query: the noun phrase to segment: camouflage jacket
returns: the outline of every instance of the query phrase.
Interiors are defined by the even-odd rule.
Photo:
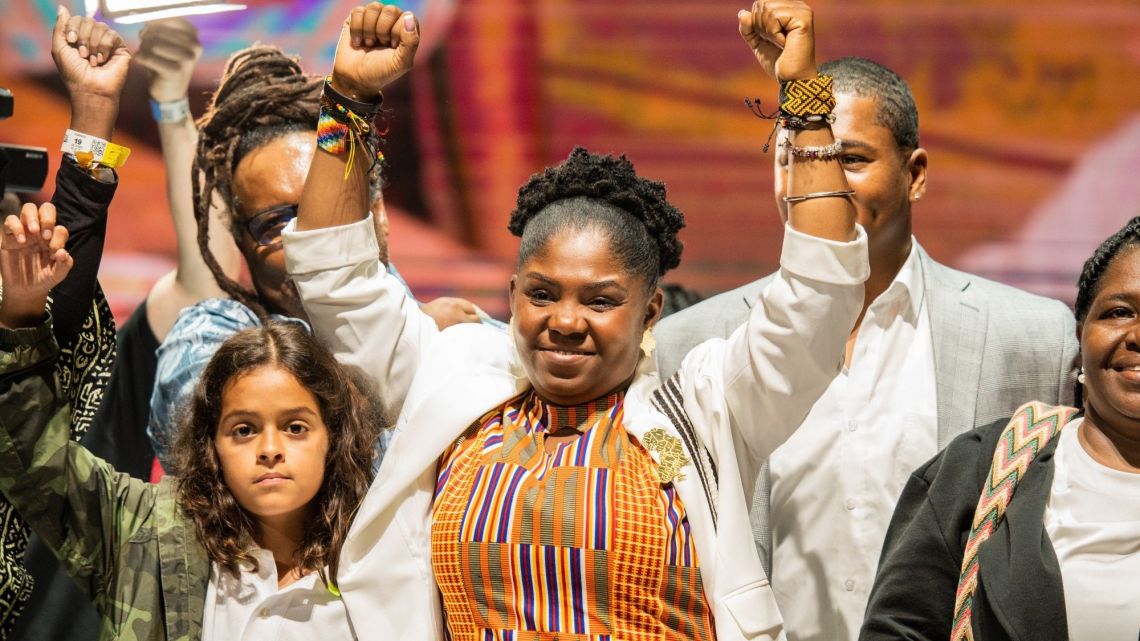
[[[209,575],[209,562],[193,525],[178,508],[173,478],[154,485],[121,474],[69,438],[71,421],[68,403],[53,369],[59,351],[48,322],[37,327],[17,330],[0,329],[0,490],[61,560],[76,583],[92,598],[102,620],[101,639],[195,641],[201,638],[202,618]]]

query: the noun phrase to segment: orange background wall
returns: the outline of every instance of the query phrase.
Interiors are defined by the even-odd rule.
[[[689,216],[683,265],[668,279],[709,293],[747,282],[775,266],[780,230],[771,195],[771,161],[759,149],[771,126],[752,117],[741,102],[745,96],[759,96],[770,105],[776,94],[735,32],[736,1],[462,0],[434,5],[438,19],[422,26],[436,43],[395,95],[392,147],[393,258],[424,297],[447,293],[471,296],[491,312],[503,315],[514,240],[504,229],[518,186],[533,172],[564,157],[574,145],[629,155],[641,173],[667,182],[671,199]],[[859,54],[887,64],[910,82],[919,104],[922,140],[931,157],[928,195],[915,210],[916,236],[940,260],[1070,300],[1081,262],[1098,242],[1140,211],[1140,4],[1133,0],[1104,0],[1082,4],[1052,0],[962,1],[830,0],[815,2],[820,59]],[[142,76],[133,75],[121,117],[121,139],[135,149],[114,205],[104,280],[120,311],[128,311],[150,282],[170,266],[173,247],[154,129],[146,109]],[[0,123],[0,142],[46,145],[54,154],[67,120],[66,105],[48,70],[0,71],[0,83],[17,94],[17,118]],[[220,60],[212,60],[195,81],[197,107]],[[326,62],[302,60],[312,72],[323,72]],[[6,39],[14,28],[8,20],[0,32]]]

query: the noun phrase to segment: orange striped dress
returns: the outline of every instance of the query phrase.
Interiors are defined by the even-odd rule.
[[[660,484],[653,459],[622,427],[624,394],[619,393],[579,407],[551,406],[529,391],[482,417],[442,458],[433,507],[432,562],[443,605],[449,639],[456,641],[640,640],[713,639],[716,633],[702,587],[696,551],[683,505],[672,484]],[[548,452],[543,439],[565,427],[574,427],[582,435]]]

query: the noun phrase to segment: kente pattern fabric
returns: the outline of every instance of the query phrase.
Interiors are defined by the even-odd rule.
[[[978,550],[1000,524],[1017,485],[1040,450],[1068,423],[1078,410],[1072,407],[1047,405],[1039,402],[1030,402],[1019,408],[999,437],[990,468],[977,505],[965,547],[961,572],[958,583],[951,634],[952,641],[973,640],[972,619],[972,606],[978,582]]]
[[[494,640],[642,640],[691,639],[711,641],[715,628],[703,591],[696,550],[683,505],[673,485],[659,483],[656,461],[622,427],[624,394],[618,393],[582,406],[564,407],[544,403],[531,390],[483,416],[442,458],[433,507],[432,562],[441,595],[449,638],[453,641]],[[581,436],[547,448],[546,437],[571,427]]]
[[[71,439],[79,441],[87,431],[101,403],[110,375],[115,355],[115,326],[113,316],[99,285],[90,310],[74,340],[62,347],[54,369],[71,407]],[[8,501],[0,496],[0,610],[0,640],[8,637],[31,596],[34,582],[23,561],[30,531],[27,525]]]

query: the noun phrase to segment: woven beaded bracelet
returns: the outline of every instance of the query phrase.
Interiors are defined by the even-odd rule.
[[[796,146],[790,141],[784,141],[781,146],[788,150],[788,153],[795,158],[799,159],[820,160],[829,160],[837,157],[843,152],[843,145],[842,140],[836,139],[833,143],[823,146],[808,146],[800,147]]]

